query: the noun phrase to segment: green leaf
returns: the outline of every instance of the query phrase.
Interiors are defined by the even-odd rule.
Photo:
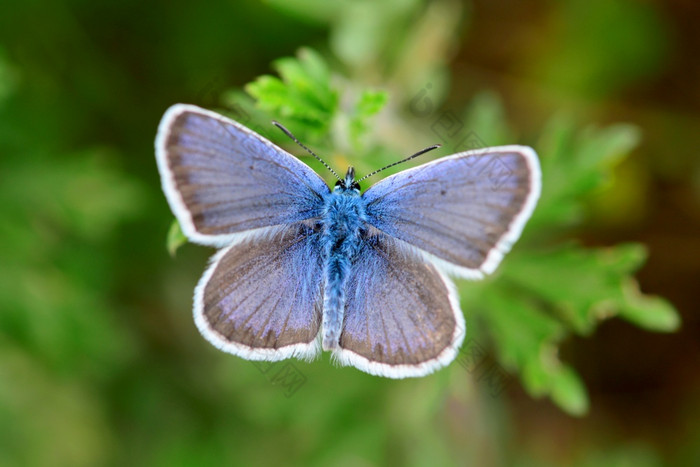
[[[589,400],[585,386],[574,370],[560,362],[556,356],[556,347],[552,345],[542,347],[537,358],[532,358],[525,364],[522,375],[524,388],[534,397],[550,396],[559,407],[571,415],[578,416],[584,415],[587,411],[589,406]]]
[[[615,314],[623,304],[619,300],[622,283],[625,277],[636,269],[645,259],[644,249],[639,245],[622,245],[617,247],[604,249],[586,249],[572,245],[566,245],[549,251],[540,251],[534,250],[513,255],[504,269],[504,280],[512,281],[519,289],[523,289],[548,305],[558,318],[565,322],[570,329],[580,334],[590,334],[599,320]]]
[[[356,118],[362,119],[371,117],[378,113],[386,104],[388,100],[388,94],[383,91],[364,90],[362,93],[356,107],[355,112]]]
[[[620,313],[620,317],[650,331],[665,332],[672,332],[677,330],[680,326],[680,317],[674,307],[666,300],[660,297],[644,295],[640,292],[637,282],[629,277],[622,284],[622,298],[624,305]]]
[[[578,416],[584,415],[588,411],[589,403],[587,392],[583,383],[578,375],[574,370],[567,366],[562,365],[554,371],[551,375],[552,384],[551,389],[551,397],[554,402],[565,411],[571,415]]]
[[[320,55],[310,49],[305,48],[300,51],[297,58],[285,58],[277,60],[274,65],[281,78],[270,76],[262,76],[244,88],[255,100],[258,108],[292,129],[297,135],[311,142],[319,140],[327,136],[335,113],[338,107],[338,92],[331,84],[331,74],[329,68]]]
[[[504,366],[512,370],[524,366],[528,361],[538,357],[539,349],[543,346],[560,339],[565,334],[565,327],[560,323],[541,311],[536,303],[529,302],[527,295],[507,293],[505,288],[497,282],[493,282],[485,287],[478,299],[481,305],[480,318],[487,324],[489,333],[498,351],[499,359]]]
[[[553,231],[581,221],[584,216],[584,202],[587,196],[611,179],[611,171],[616,164],[630,153],[639,142],[640,136],[638,129],[634,126],[619,124],[603,128],[589,127],[580,132],[576,132],[574,124],[566,118],[558,117],[552,119],[544,131],[537,149],[540,156],[542,168],[542,193],[537,208],[528,224],[531,229],[549,229]]]
[[[496,348],[498,358],[502,365],[510,371],[516,370],[520,372],[524,388],[534,397],[550,396],[555,403],[568,413],[581,416],[588,409],[588,400],[584,385],[574,371],[560,362],[557,355],[557,346],[566,334],[566,328],[563,323],[546,313],[540,302],[519,291],[500,286],[498,282],[492,282],[477,300],[487,307],[480,312],[481,319],[486,322]]]
[[[383,109],[388,101],[388,94],[383,91],[364,90],[361,94],[355,107],[349,123],[350,131],[350,136],[354,145],[359,146],[363,137],[366,135],[369,127],[369,120]]]
[[[187,243],[187,238],[182,231],[178,222],[177,219],[173,219],[173,220],[167,234],[166,245],[168,251],[171,256],[174,257],[178,249],[183,245]]]

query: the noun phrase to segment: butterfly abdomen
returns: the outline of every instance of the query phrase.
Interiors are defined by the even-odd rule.
[[[346,192],[336,191],[329,195],[324,211],[323,231],[321,243],[323,247],[324,275],[324,304],[322,326],[322,346],[324,350],[332,350],[338,347],[344,317],[346,283],[354,257],[359,250],[361,241],[360,230],[366,221],[364,200],[358,196]]]

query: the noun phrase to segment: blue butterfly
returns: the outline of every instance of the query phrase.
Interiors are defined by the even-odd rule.
[[[540,195],[541,179],[538,157],[529,146],[502,146],[458,153],[390,176],[362,193],[351,166],[332,191],[310,167],[259,135],[226,117],[191,105],[177,104],[168,109],[161,121],[156,140],[156,157],[165,195],[186,236],[193,242],[220,248],[194,291],[194,319],[202,335],[219,349],[246,359],[274,361],[295,357],[310,360],[326,349],[342,365],[352,365],[370,374],[396,378],[424,376],[450,363],[456,356],[465,335],[465,325],[455,288],[447,274],[474,279],[493,272],[520,234]]]

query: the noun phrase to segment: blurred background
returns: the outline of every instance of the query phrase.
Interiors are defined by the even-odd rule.
[[[325,2],[318,0],[171,2],[10,0],[0,3],[0,332],[0,465],[544,465],[700,465],[700,330],[697,311],[700,270],[700,31],[700,6],[691,0],[437,1],[402,0]],[[468,332],[465,348],[449,367],[422,379],[392,381],[333,366],[327,355],[310,364],[296,361],[261,366],[217,351],[198,334],[191,316],[192,291],[213,250],[188,244],[169,254],[179,244],[155,165],[153,141],[163,111],[181,101],[223,111],[309,160],[268,128],[270,115],[280,119],[342,172],[351,160],[364,173],[437,141],[449,152],[497,144],[530,144],[540,153],[545,173],[543,198],[522,239],[494,277],[480,283],[459,282]]]

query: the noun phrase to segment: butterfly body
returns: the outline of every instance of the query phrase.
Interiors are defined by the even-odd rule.
[[[333,191],[312,169],[271,142],[230,119],[195,106],[180,104],[171,107],[162,118],[156,139],[156,157],[165,195],[186,236],[194,242],[219,248],[195,289],[193,313],[196,325],[204,337],[221,350],[251,360],[276,361],[291,357],[313,359],[323,350],[331,351],[334,360],[374,375],[396,378],[423,376],[454,361],[467,331],[454,284],[446,274],[475,280],[493,272],[519,236],[536,203],[541,187],[539,162],[533,149],[522,146],[503,146],[455,154],[395,174],[361,192],[351,167]]]
[[[323,213],[321,242],[323,250],[324,273],[324,296],[322,349],[332,350],[337,349],[342,328],[345,304],[345,287],[352,263],[360,248],[362,237],[367,233],[365,202],[354,179],[354,171],[351,166],[345,179],[339,182],[331,193],[326,196]]]

